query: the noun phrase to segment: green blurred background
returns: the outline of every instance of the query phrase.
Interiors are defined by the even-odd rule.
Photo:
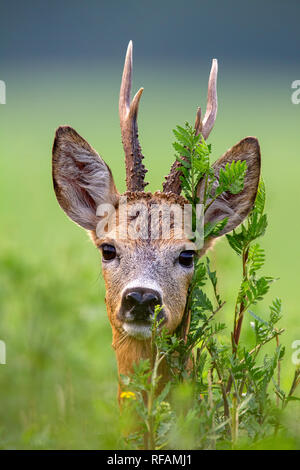
[[[104,285],[101,275],[100,258],[84,231],[69,221],[56,202],[51,179],[51,149],[56,126],[70,124],[97,150],[110,166],[120,191],[125,190],[123,157],[118,118],[118,94],[125,51],[129,40],[134,42],[134,90],[144,87],[139,119],[140,138],[148,172],[149,190],[159,190],[173,160],[172,129],[187,120],[193,124],[197,105],[204,107],[211,59],[216,56],[219,61],[219,110],[215,128],[210,137],[214,159],[246,135],[254,135],[259,138],[268,199],[269,229],[262,242],[267,254],[265,273],[280,278],[264,303],[255,310],[265,318],[272,297],[282,297],[284,315],[280,325],[287,330],[282,340],[287,349],[282,368],[282,386],[288,389],[295,366],[292,362],[292,341],[300,340],[299,299],[299,139],[300,107],[291,103],[291,82],[300,78],[298,21],[300,10],[299,2],[266,1],[262,6],[258,1],[203,2],[153,1],[150,5],[140,1],[114,2],[29,1],[25,3],[14,1],[3,2],[1,17],[0,48],[0,77],[7,85],[7,105],[0,105],[0,336],[7,346],[7,365],[0,365],[0,448],[119,448],[116,363],[111,344],[111,331],[104,305]],[[240,262],[224,240],[220,240],[210,257],[219,274],[220,291],[227,302],[223,317],[231,328],[234,302],[240,279]],[[299,405],[293,405],[288,427],[292,439],[275,446],[298,447],[295,437],[300,434]],[[248,318],[245,322],[244,341],[253,342]]]

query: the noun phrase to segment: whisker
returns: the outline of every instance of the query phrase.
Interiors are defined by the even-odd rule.
[[[118,339],[116,343],[116,346],[120,347],[121,346],[125,343],[126,340],[129,336],[127,332],[125,331],[123,331]]]

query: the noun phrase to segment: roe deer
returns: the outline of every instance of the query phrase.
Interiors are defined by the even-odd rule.
[[[130,374],[133,364],[143,358],[149,358],[151,329],[155,304],[163,307],[160,314],[164,324],[169,332],[174,332],[183,319],[188,289],[194,270],[194,253],[201,256],[213,243],[213,239],[206,240],[204,245],[200,250],[192,246],[188,236],[176,237],[172,224],[169,238],[149,237],[129,236],[127,230],[139,214],[135,206],[150,208],[155,205],[176,206],[182,210],[187,201],[181,194],[180,163],[175,161],[163,185],[163,190],[152,194],[143,190],[147,184],[144,180],[146,170],[142,162],[143,157],[138,138],[137,116],[142,87],[130,101],[132,77],[132,44],[130,40],[125,60],[120,92],[119,109],[122,139],[125,154],[127,191],[122,195],[118,194],[110,168],[92,147],[71,127],[62,126],[57,129],[53,149],[53,180],[55,192],[60,206],[73,221],[88,231],[93,242],[102,251],[102,267],[106,288],[106,304],[113,335],[113,344],[116,354],[119,374]],[[218,236],[231,231],[241,223],[252,209],[256,196],[260,174],[260,150],[258,140],[253,137],[246,137],[226,152],[213,166],[217,180],[220,168],[233,161],[246,160],[247,166],[243,191],[237,194],[225,193],[218,197],[210,206],[205,215],[205,222],[215,222],[228,216],[228,222]],[[195,128],[197,134],[201,133],[204,139],[208,138],[215,122],[217,110],[217,61],[213,60],[208,85],[207,109],[202,121],[200,107],[197,111]],[[118,237],[115,230],[109,228],[109,214],[106,220],[106,231],[97,231],[97,225],[103,220],[104,212],[97,210],[103,206],[110,215],[110,208],[114,209],[119,226],[128,236]],[[125,197],[129,218],[124,219],[121,215],[122,201]],[[160,217],[157,223],[150,226],[153,231],[160,232],[162,221]],[[167,368],[165,364],[162,368],[162,383],[168,379]],[[200,180],[197,191],[200,196],[204,189],[204,182]],[[140,228],[147,225],[148,236],[150,230],[145,217]]]

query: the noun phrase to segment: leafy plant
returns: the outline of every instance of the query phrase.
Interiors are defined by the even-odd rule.
[[[196,260],[194,274],[189,290],[182,326],[172,336],[158,324],[157,317],[160,308],[156,309],[152,330],[151,359],[135,365],[133,377],[123,377],[123,382],[135,399],[124,398],[124,408],[136,414],[139,425],[136,431],[127,437],[127,445],[145,449],[180,448],[210,449],[223,448],[236,448],[243,442],[258,442],[282,431],[281,414],[289,402],[298,399],[294,394],[300,382],[300,369],[296,370],[290,389],[286,392],[282,390],[280,380],[280,366],[285,352],[279,340],[284,329],[276,327],[282,315],[281,300],[276,298],[270,306],[268,315],[265,320],[252,311],[253,307],[266,296],[275,278],[260,274],[265,262],[265,253],[257,240],[266,233],[267,217],[265,213],[265,185],[261,179],[253,209],[244,223],[230,234],[226,235],[229,245],[241,261],[241,282],[237,293],[233,316],[233,328],[227,340],[225,324],[217,321],[217,314],[225,305],[219,294],[216,272],[211,269],[209,258]],[[214,200],[226,191],[235,194],[243,190],[246,162],[236,161],[220,170],[218,181],[209,160],[211,148],[187,123],[184,128],[179,126],[173,131],[177,140],[174,144],[178,160],[183,164],[180,168],[183,193],[194,209],[199,202],[203,203],[205,212]],[[246,316],[253,330],[253,343],[251,347],[241,344],[241,331]],[[215,235],[225,226],[227,218],[213,225],[206,224],[204,231],[204,237]],[[163,389],[160,383],[160,368],[164,362],[169,366],[170,381]],[[196,187],[203,177],[205,182],[205,189],[202,202],[197,198]],[[273,354],[262,354],[263,346],[274,341]],[[213,298],[209,297],[205,289],[208,281],[211,285]]]

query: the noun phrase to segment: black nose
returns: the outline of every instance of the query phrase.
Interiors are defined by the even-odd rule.
[[[145,321],[149,320],[149,317],[154,314],[155,306],[158,305],[162,305],[161,297],[158,291],[146,288],[133,288],[125,291],[123,295],[121,309],[122,314],[123,318],[127,320],[138,321]]]

